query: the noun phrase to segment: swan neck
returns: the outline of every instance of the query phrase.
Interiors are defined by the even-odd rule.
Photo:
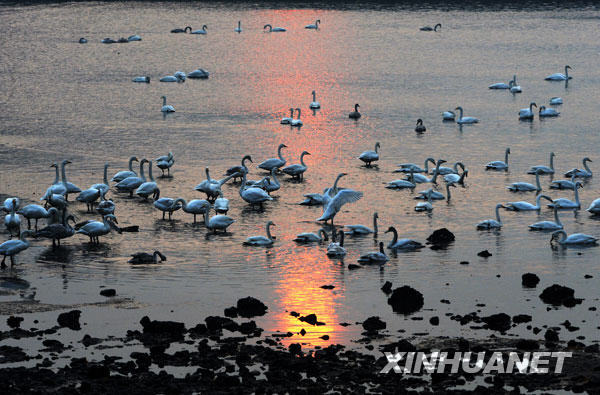
[[[278,156],[282,161],[286,161],[285,160],[282,156],[282,152],[283,146],[280,145],[278,149]],[[298,120],[300,117],[300,111],[298,108],[299,113],[298,116]]]
[[[129,170],[129,171],[133,172],[133,166],[132,168],[134,159],[132,156],[129,160],[128,166]]]
[[[508,159],[509,153],[508,149],[505,153],[505,164],[508,165]]]
[[[587,171],[590,173],[591,173],[591,171],[589,167],[588,166],[587,161],[583,161],[583,166],[586,170]]]
[[[542,189],[540,182],[540,175],[537,171],[536,173],[536,186],[538,191],[541,191]]]
[[[556,224],[559,224],[557,225],[562,226],[562,224],[559,218],[558,211],[556,208],[554,211],[554,215]]]
[[[144,181],[146,180],[144,170],[144,162],[141,162],[140,165],[140,176]]]
[[[496,219],[501,225],[502,222],[500,216],[499,210],[501,206],[499,205],[497,205],[495,209]]]
[[[163,100],[163,106],[165,106],[167,102],[166,99],[167,98],[163,96],[162,98]]]
[[[343,247],[344,243],[344,233],[345,232],[341,231],[339,233],[340,238],[340,242],[339,243],[340,247]]]
[[[391,231],[393,234],[393,239],[391,245],[396,244],[396,243],[398,239],[398,235],[397,230],[393,227],[391,227]]]
[[[240,189],[239,192],[241,196],[246,186],[246,182],[247,180],[245,172],[242,176],[242,182],[240,186]]]
[[[204,212],[204,219],[205,225],[208,229],[209,227],[209,221],[208,216],[210,209],[210,208]]]
[[[577,184],[575,184],[574,192],[575,196],[575,201],[577,205],[580,205],[579,197],[578,193],[578,189],[579,189]]]
[[[378,232],[378,227],[377,218],[378,218],[376,214],[375,214],[373,218],[373,223],[374,233],[377,234]]]
[[[553,171],[554,169],[554,155],[551,155],[550,158],[550,167]]]
[[[65,167],[66,163],[63,162],[61,165],[61,173],[63,184],[66,184],[67,182],[66,172]]]
[[[153,177],[152,168],[152,161],[149,161],[149,165],[148,163],[149,169],[149,177],[152,182],[156,182],[155,181]]]
[[[272,241],[273,240],[270,230],[270,228],[272,224],[271,222],[268,222],[266,226],[266,232],[268,239]]]
[[[103,181],[105,185],[109,185],[108,182],[107,174],[108,168],[108,164],[105,164],[104,168]]]
[[[55,185],[59,183],[59,169],[57,165],[55,168],[55,181],[54,179],[53,185]]]

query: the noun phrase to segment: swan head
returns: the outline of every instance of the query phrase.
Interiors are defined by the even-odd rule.
[[[112,214],[107,214],[109,215],[104,216],[104,219],[113,221],[116,224],[118,224],[118,221],[116,217]]]
[[[357,102],[355,105],[355,111],[358,111],[358,109],[360,106]]]
[[[439,23],[434,26],[434,31],[435,31],[439,30],[437,29],[442,27],[441,23]]]
[[[576,182],[575,186],[577,187],[575,188],[583,188],[583,183],[581,182]],[[14,205],[14,201],[13,199],[13,203]]]
[[[62,161],[62,165],[70,164],[73,163],[69,160],[66,160],[66,159]]]
[[[416,124],[418,125],[422,125],[423,123],[422,119],[418,119]]]
[[[282,143],[282,144],[279,145],[278,149],[285,148],[287,148],[287,145],[286,145]],[[298,107],[297,109],[299,110]]]
[[[439,159],[436,164],[442,164],[447,162],[446,160],[440,159]]]
[[[247,160],[251,162],[252,164],[253,162],[253,161],[250,155],[245,155],[242,160],[243,161]]]
[[[141,164],[148,163],[149,161],[145,158],[143,158],[140,163]]]
[[[317,19],[315,23],[316,24],[317,24],[321,23],[320,19]]]
[[[539,111],[540,113],[544,111],[544,110],[547,108],[543,105],[539,107]]]
[[[572,67],[568,65],[567,66],[566,64],[565,69],[572,69]]]
[[[202,28],[202,30],[207,30],[207,25],[203,25]]]
[[[263,30],[264,30],[268,28],[269,28],[269,31],[272,31],[272,25],[268,24],[266,24],[265,26],[264,24]]]
[[[510,154],[511,153],[510,148],[507,148],[506,151],[507,154]]]
[[[583,160],[583,162],[593,162],[589,157],[585,157]]]
[[[396,229],[392,226],[391,226],[383,233],[396,232]]]
[[[133,161],[139,161],[137,157],[135,156],[133,156],[128,160]]]
[[[530,108],[535,106],[537,109],[537,104],[534,102],[530,102]]]
[[[50,165],[50,167],[54,167],[57,168],[58,166],[58,164],[56,163],[54,163]]]

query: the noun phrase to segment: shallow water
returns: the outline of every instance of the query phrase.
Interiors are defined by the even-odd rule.
[[[549,151],[555,151],[558,174],[580,165],[582,156],[593,157],[592,170],[598,169],[597,93],[600,88],[599,52],[596,38],[598,10],[583,8],[535,11],[449,11],[366,8],[362,10],[252,9],[236,6],[138,2],[0,7],[0,107],[0,193],[37,201],[55,177],[49,164],[69,157],[68,179],[83,188],[102,180],[102,164],[110,162],[109,174],[125,169],[129,155],[153,159],[172,150],[176,160],[171,179],[158,179],[162,197],[204,198],[192,188],[204,179],[205,165],[218,177],[247,153],[253,156],[250,179],[262,177],[255,164],[275,155],[278,143],[285,143],[287,163],[296,163],[302,150],[311,152],[303,184],[280,177],[283,186],[263,212],[251,209],[237,194],[238,184],[222,187],[231,204],[229,215],[236,220],[226,235],[208,235],[203,225],[191,225],[191,216],[177,211],[172,222],[164,221],[151,204],[114,193],[120,225],[140,225],[141,233],[111,234],[96,248],[78,235],[67,241],[59,253],[52,252],[47,241],[38,241],[18,258],[19,264],[11,274],[30,282],[40,302],[67,304],[100,301],[99,286],[116,287],[119,296],[134,298],[142,307],[138,310],[95,309],[82,317],[92,335],[132,327],[144,315],[194,324],[249,295],[262,299],[271,311],[258,324],[269,331],[309,331],[303,339],[313,345],[348,343],[359,336],[360,326],[339,327],[379,314],[392,332],[488,337],[489,331],[472,330],[446,318],[445,313],[465,314],[479,309],[482,316],[499,312],[534,314],[534,325],[555,325],[567,318],[582,330],[560,336],[567,339],[580,335],[597,341],[598,313],[587,310],[597,302],[598,276],[584,280],[584,274],[597,274],[598,248],[552,250],[548,234],[527,231],[527,224],[552,217],[552,212],[503,214],[505,225],[501,232],[477,232],[474,224],[493,215],[495,203],[534,199],[533,193],[513,194],[504,189],[510,182],[535,180],[525,172],[532,165],[547,164]],[[371,224],[373,211],[380,213],[379,240],[390,240],[383,232],[390,224],[398,228],[401,236],[423,241],[436,228],[449,227],[457,239],[447,250],[396,254],[384,268],[346,269],[360,254],[377,249],[373,237],[346,240],[348,254],[343,263],[325,257],[326,245],[297,246],[292,240],[297,233],[318,230],[321,208],[298,206],[303,194],[323,191],[341,171],[349,173],[339,185],[365,192],[362,201],[345,206],[335,222]],[[465,163],[469,170],[466,186],[453,189],[451,203],[437,202],[431,215],[415,212],[412,192],[385,190],[384,183],[400,177],[394,166],[405,161],[421,164],[427,156]],[[425,294],[424,321],[393,314],[380,288],[388,279],[396,286],[409,284]],[[557,282],[572,287],[585,301],[573,309],[548,311],[537,297],[543,288]],[[517,113],[532,101],[545,105],[553,95],[565,98],[558,118],[520,123]],[[584,211],[560,214],[567,231],[600,235],[599,221]],[[276,245],[271,249],[242,247],[245,237],[263,233],[267,219],[275,222]],[[127,263],[130,253],[160,249],[169,260],[153,267],[133,267]],[[172,84],[158,82],[159,78],[179,70],[189,72],[199,67],[209,70],[211,79]],[[460,105],[481,124],[462,127],[441,121],[441,112]],[[486,89],[489,84],[508,80],[516,73],[524,92],[518,95]],[[377,168],[367,169],[355,158],[381,141],[381,159]],[[301,107],[304,125],[300,130],[278,124],[290,107]],[[503,159],[505,147],[511,148],[509,173],[484,172],[485,162]],[[599,183],[591,178],[579,192],[584,209],[600,194]],[[288,314],[292,310],[315,314],[327,325],[310,328]],[[566,63],[573,67],[570,84],[545,82],[545,75],[562,71]],[[209,25],[207,36],[168,33],[174,27]],[[520,275],[531,270],[542,278],[537,290],[522,289]],[[139,33],[144,41],[110,45],[100,44],[102,37],[125,37]],[[162,117],[160,96],[165,95],[178,112]],[[554,197],[572,197],[572,191],[548,191],[549,177],[542,177],[543,188]],[[266,34],[260,28],[266,23],[288,28],[288,32]],[[356,123],[346,116],[357,101],[364,116]],[[313,114],[308,108],[313,88],[323,108]],[[443,23],[441,33],[419,32],[419,26]],[[428,132],[419,136],[413,131],[416,119],[423,118]],[[80,219],[90,217],[80,203],[70,207]],[[133,84],[132,77],[149,74],[151,84]],[[317,18],[323,22],[318,32],[302,29]],[[522,325],[508,333],[533,337]],[[475,254],[486,248],[494,255],[486,260]],[[440,327],[430,327],[428,319],[440,315]],[[242,21],[243,34],[233,33],[238,20]],[[87,37],[89,44],[77,44],[78,37]],[[325,284],[335,285],[334,291],[319,288]]]

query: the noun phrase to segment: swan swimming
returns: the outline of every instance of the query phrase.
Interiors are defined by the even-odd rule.
[[[78,42],[81,44],[84,44],[88,42],[88,40],[82,37],[83,38],[80,38]]]
[[[371,163],[379,160],[379,155],[380,143],[376,141],[375,146],[373,151],[365,151],[359,155],[358,159],[359,159],[365,163],[367,167],[371,167]]]
[[[545,78],[545,80],[552,81],[565,81],[571,79],[572,79],[572,77],[568,75],[568,70],[573,68],[566,64],[565,68],[565,72],[564,74],[560,73],[555,73],[550,75]]]
[[[414,176],[414,172],[410,171],[408,180],[402,179],[393,180],[393,181],[387,183],[385,187],[389,189],[407,189],[405,188],[411,189],[416,187],[415,179]]]
[[[314,233],[302,233],[297,235],[295,239],[292,240],[298,243],[309,243],[316,242],[320,243],[322,241],[327,241],[329,240],[327,234],[323,228],[321,228],[316,234]]]
[[[507,189],[513,192],[524,192],[535,191],[539,192],[543,189],[542,188],[540,184],[540,177],[541,171],[537,171],[539,172],[535,173],[536,179],[536,186],[526,182],[517,182],[513,183],[508,186],[507,185]]]
[[[411,182],[422,183],[431,183],[436,184],[437,182],[437,178],[439,175],[439,168],[441,164],[446,163],[446,161],[442,159],[441,159],[436,162],[436,166],[433,172],[432,178],[428,178],[427,176],[420,174],[412,174],[411,172],[411,175],[407,177],[407,180],[410,180]]]
[[[502,222],[500,217],[499,210],[501,208],[505,208],[505,206],[501,204],[497,204],[495,208],[496,217],[495,221],[494,219],[490,219],[479,222],[476,227],[479,230],[481,230],[498,229],[502,227]]]
[[[294,108],[290,108],[290,116],[288,117],[283,117],[280,122],[282,124],[291,124],[291,123],[293,119]]]
[[[480,121],[476,118],[472,117],[463,117],[463,108],[460,106],[454,109],[459,111],[459,116],[457,121],[455,121],[459,124],[472,124],[477,123]]]
[[[600,198],[599,198],[597,199],[596,199],[592,202],[587,210],[589,212],[593,214],[594,215],[600,215]]]
[[[242,32],[241,23],[241,21],[238,21],[238,25],[237,28],[234,29],[235,32],[240,33]]]
[[[274,239],[270,231],[270,226],[276,226],[272,221],[268,221],[266,225],[266,232],[267,236],[252,236],[247,238],[243,243],[244,245],[253,246],[265,246],[269,247],[273,245]]]
[[[359,200],[363,197],[363,193],[349,189],[340,190],[327,204],[324,211],[322,216],[316,219],[316,221],[326,221],[330,220],[333,227],[334,216],[341,210],[342,206],[349,203],[353,203]]]
[[[425,159],[424,164],[424,168],[421,168],[417,165],[413,163],[403,163],[396,166],[400,167],[401,168],[393,171],[396,172],[401,172],[408,173],[412,172],[417,173],[424,173],[428,174],[429,172],[429,162],[431,162],[435,167],[436,163],[435,158],[429,157]]]
[[[526,108],[519,110],[519,118],[522,120],[532,120],[534,117],[533,107],[535,106],[537,109],[537,106],[535,102],[531,102],[528,108]]]
[[[156,250],[151,254],[143,252],[139,252],[131,255],[133,257],[127,262],[135,265],[140,264],[158,264],[158,259],[160,256],[161,262],[167,260],[166,256],[161,253],[160,251]]]
[[[358,119],[361,117],[361,113],[358,110],[359,106],[360,107],[358,103],[356,103],[354,109],[354,111],[349,113],[349,118],[354,119]]]
[[[517,85],[516,75],[514,75],[513,78],[514,79],[510,81],[509,86],[510,92],[514,94],[517,93],[522,93],[522,89],[520,85]]]
[[[442,113],[443,121],[455,121],[456,114],[452,111],[445,111]]]
[[[317,100],[316,102],[316,92],[314,89],[312,92],[313,101],[311,102],[309,107],[312,109],[318,109],[320,108],[320,104]]]
[[[132,79],[133,82],[142,83],[150,83],[150,77],[148,76],[137,76]]]
[[[564,209],[581,209],[581,204],[579,199],[578,190],[579,188],[583,188],[583,184],[580,182],[576,182],[575,189],[574,188],[575,202],[565,198],[554,199],[552,203],[547,206],[551,208]]]
[[[398,239],[398,233],[394,226],[390,226],[385,233],[389,233],[389,232],[393,233],[393,239],[387,246],[389,249],[398,250],[410,251],[426,247],[422,243],[409,239],[404,238],[402,239]]]
[[[414,198],[415,199],[419,199],[423,200],[427,199],[429,194],[431,195],[431,199],[434,200],[442,200],[446,199],[445,195],[443,193],[436,191],[432,188],[429,188],[429,189],[421,191],[420,190]],[[450,185],[446,183],[446,189],[448,194]]]
[[[459,184],[464,185],[464,180],[468,175],[468,170],[466,169],[465,168],[463,164],[459,162],[462,168],[462,173],[459,175],[455,173],[446,174],[444,177],[444,181],[448,184],[454,184],[458,183]]]
[[[508,157],[510,153],[511,153],[510,148],[506,148],[505,153],[505,160],[504,162],[500,161],[493,161],[486,164],[486,170],[504,170],[504,171],[508,170]]]
[[[420,30],[423,31],[433,31],[437,32],[439,27],[440,30],[442,26],[440,22],[433,27],[433,28],[430,26],[421,27]]]
[[[99,237],[106,235],[113,229],[120,233],[122,231],[114,224],[119,224],[115,216],[110,214],[103,217],[103,222],[95,221],[89,222],[78,230],[75,232],[90,237],[90,243],[100,244]]]
[[[554,207],[554,214],[555,220],[554,222],[550,221],[542,221],[529,225],[529,229],[533,231],[552,231],[556,230],[563,229],[563,225],[560,220],[558,214],[558,210]]]
[[[362,255],[358,258],[358,262],[363,265],[370,264],[384,265],[389,259],[384,251],[384,243],[380,241],[379,246],[379,252],[372,252]]]
[[[427,201],[425,202],[419,202],[415,207],[415,211],[419,212],[426,211],[431,212],[433,209],[431,198],[431,192],[430,190],[428,194],[427,192]]]
[[[503,83],[495,83],[488,86],[488,89],[499,90],[506,89],[510,89],[510,88],[509,84]]]
[[[563,99],[560,97],[552,97],[549,102],[550,105],[559,105],[563,104]]]
[[[455,174],[459,174],[458,166],[459,167],[460,166],[463,172],[466,170],[465,165],[461,162],[455,162],[455,163],[452,168],[448,167],[444,167],[442,166],[438,168],[438,174],[441,175]],[[435,168],[429,172],[432,173],[430,174],[434,174]],[[435,161],[432,162],[435,164]]]
[[[207,34],[207,25],[203,25],[201,29],[189,32],[191,33],[189,34],[200,34],[204,35]]]
[[[4,256],[0,264],[1,269],[7,268],[5,263],[6,257],[10,257],[11,263],[11,267],[14,266],[15,261],[14,259],[15,255],[16,255],[28,248],[30,244],[26,239],[26,237],[33,236],[33,231],[28,230],[21,233],[18,240],[9,240],[1,244],[0,245],[0,255]]]
[[[373,227],[372,229],[366,226],[362,225],[344,225],[345,228],[350,229],[344,233],[354,236],[362,236],[370,234],[374,234],[375,237],[378,233],[378,225],[377,221],[379,217],[377,211],[373,215]]]
[[[575,245],[573,246],[582,245],[596,245],[598,240],[598,239],[592,236],[580,233],[577,233],[570,235],[567,238],[567,233],[563,230],[558,230],[552,234],[550,243],[552,244],[556,241],[562,245]]]
[[[285,28],[279,27],[271,27],[273,26],[269,24],[265,24],[267,25],[264,25],[263,30],[266,30],[268,27],[268,31],[266,32],[285,32],[286,30]]]
[[[286,165],[286,161],[283,157],[281,152],[283,148],[287,148],[288,147],[284,144],[280,144],[278,147],[277,152],[278,158],[271,158],[264,161],[259,164],[258,167],[259,168],[266,170],[270,172],[272,168],[276,168],[278,169]]]
[[[328,245],[326,255],[329,257],[341,257],[345,256],[347,252],[344,246],[344,233],[341,229],[339,232],[340,241],[338,242],[335,241],[335,229],[332,234],[334,240]]]
[[[291,123],[290,121],[291,126],[294,126],[299,127],[303,125],[303,123],[301,119],[300,120],[301,114],[301,110],[300,108],[296,108],[298,114],[296,119],[292,119]]]
[[[201,68],[199,68],[191,72],[187,75],[188,78],[195,79],[208,79],[210,74],[209,72]]]
[[[167,105],[167,101],[166,96],[161,96],[163,103],[161,110],[161,112],[166,113],[175,112],[175,110],[173,106],[171,105]]]
[[[542,105],[539,109],[539,116],[540,118],[545,117],[556,117],[560,115],[560,113],[555,110],[551,108],[546,108],[546,107]]]
[[[303,180],[303,175],[307,168],[306,164],[304,162],[304,155],[311,155],[308,151],[302,151],[300,158],[300,164],[294,164],[287,166],[282,169],[283,172],[299,180]]]
[[[319,19],[317,19],[314,24],[309,24],[305,26],[305,29],[318,29],[321,22]]]
[[[182,29],[183,28],[176,28],[171,30],[170,32],[173,33],[187,33],[192,31],[192,28],[190,26],[186,26],[186,27]]]
[[[575,174],[572,174],[570,180],[560,180],[552,181],[550,185],[550,189],[567,189],[574,190],[576,185],[575,180]]]
[[[141,36],[140,36],[136,34],[137,35],[132,35],[127,38],[128,43],[129,42],[136,41],[140,41],[142,40]]]
[[[423,123],[422,119],[418,119],[416,123],[416,125],[415,132],[420,133],[424,133],[426,130],[426,128]]]
[[[587,162],[593,162],[589,157],[585,157],[582,161],[584,169],[579,169],[575,168],[570,170],[563,175],[566,177],[571,177],[574,173],[575,177],[582,178],[588,178],[593,176],[591,169],[588,167]]]
[[[541,197],[551,202],[553,202],[549,196],[542,194],[538,194],[536,197],[536,204],[534,205],[528,202],[522,201],[514,202],[510,202],[505,205],[505,209],[512,211],[537,211],[541,210],[541,204],[540,206]]]
[[[550,152],[549,166],[540,165],[532,166],[527,173],[528,174],[542,174],[540,175],[549,174],[554,174],[555,172],[553,159],[554,161],[555,154],[554,152]]]

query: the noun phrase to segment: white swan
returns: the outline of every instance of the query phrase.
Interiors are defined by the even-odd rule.
[[[262,185],[262,189],[264,189],[267,193],[271,194],[269,193],[279,190],[281,186],[278,180],[276,174],[276,170],[278,170],[274,168],[272,169],[271,170],[271,175],[270,177],[266,177],[262,180],[261,181]]]
[[[312,92],[312,101],[309,106],[312,109],[318,109],[320,108],[320,104],[317,100],[316,102],[316,92],[314,89]]]
[[[522,93],[522,89],[520,85],[517,85],[516,75],[514,75],[513,78],[514,79],[510,81],[509,86],[510,92],[514,94],[515,93]]]
[[[338,242],[335,241],[335,229],[333,232],[333,241],[328,245],[326,255],[329,257],[341,257],[345,256],[347,252],[344,246],[344,233],[341,229],[339,232],[340,241]]]
[[[457,183],[463,185],[464,185],[464,180],[468,175],[468,170],[464,168],[464,164],[463,166],[461,162],[462,172],[460,175],[453,173],[447,174],[443,177],[445,182],[452,185]]]
[[[456,114],[452,111],[445,111],[442,113],[443,121],[455,121]]]
[[[413,163],[404,163],[397,165],[401,169],[397,169],[393,171],[396,172],[401,172],[408,173],[412,172],[417,173],[424,173],[428,174],[429,172],[429,162],[431,162],[435,167],[436,163],[435,158],[429,157],[424,161],[424,168],[422,168],[417,165]]]
[[[101,200],[97,207],[96,206],[96,211],[102,216],[110,214],[114,214],[115,209],[116,207],[113,201],[109,199],[110,200],[106,200],[104,195],[101,195]]]
[[[304,155],[311,155],[308,151],[302,151],[300,158],[300,164],[294,164],[287,166],[282,169],[283,172],[299,180],[303,180],[303,175],[307,168],[306,164],[304,162]]]
[[[575,174],[572,174],[570,180],[560,180],[552,181],[550,185],[550,189],[567,189],[574,190],[576,186],[575,179]]]
[[[378,214],[376,211],[373,215],[373,227],[372,229],[366,226],[362,225],[345,225],[343,226],[349,230],[345,232],[347,235],[360,236],[371,234],[378,235],[378,224],[377,222],[378,218]]]
[[[170,174],[170,168],[173,166],[174,162],[174,157],[171,151],[165,156],[161,156],[156,159],[156,166],[161,169],[162,173],[161,177],[165,177],[164,173],[165,169],[166,169],[168,173],[166,177],[171,177]]]
[[[210,73],[207,71],[201,68],[199,68],[191,72],[187,75],[188,78],[195,79],[205,79],[209,78]]]
[[[330,220],[333,227],[334,216],[341,210],[342,206],[349,203],[353,203],[359,200],[363,197],[363,192],[355,191],[351,189],[345,189],[340,191],[326,204],[324,212],[322,216],[315,220],[318,221],[326,221]]]
[[[262,207],[264,202],[273,200],[266,191],[260,188],[256,187],[252,187],[246,188],[246,174],[244,174],[242,180],[241,187],[240,185],[239,193],[243,200],[253,206],[255,205],[259,205]]]
[[[150,195],[154,195],[153,196],[154,201],[160,197],[160,191],[156,182],[153,176],[152,169],[152,162],[151,159],[148,163],[148,169],[150,181],[144,182],[136,189],[135,193],[139,196],[147,200]]]
[[[321,22],[319,19],[317,19],[314,24],[309,24],[305,26],[305,29],[318,29]]]
[[[81,192],[76,198],[76,201],[86,203],[87,207],[87,211],[88,213],[93,211],[93,207],[95,202],[100,198],[101,194],[100,190],[95,188],[91,188]]]
[[[271,158],[264,161],[259,164],[258,167],[259,168],[266,170],[270,172],[272,168],[276,168],[278,169],[286,165],[286,161],[283,157],[281,152],[283,148],[287,148],[288,147],[284,144],[280,144],[278,147],[277,152],[278,158]]]
[[[150,77],[148,76],[137,76],[132,79],[132,82],[143,83],[150,83]]]
[[[554,164],[553,159],[554,161],[555,154],[554,152],[550,152],[549,166],[542,165],[532,166],[527,173],[530,174],[542,174],[540,175],[549,174],[553,174],[555,173]]]
[[[508,157],[510,153],[511,153],[510,148],[506,148],[505,153],[505,161],[493,161],[486,164],[486,170],[504,170],[504,171],[508,170],[509,165],[508,164]]]
[[[116,182],[118,183],[126,178],[131,177],[136,177],[138,173],[134,172],[132,167],[133,161],[138,161],[138,158],[135,156],[131,156],[129,159],[128,166],[129,170],[127,171],[120,171],[114,175],[111,179],[111,181]]]
[[[131,42],[134,41],[140,41],[142,40],[141,36],[140,36],[136,34],[137,35],[132,35],[127,38],[127,41]]]
[[[225,214],[228,212],[229,208],[229,201],[228,199],[224,197],[222,191],[221,193],[220,191],[219,196],[216,200],[215,198],[214,207],[217,214]]]
[[[37,230],[38,220],[44,218],[49,218],[50,216],[47,210],[43,207],[39,205],[34,204],[30,204],[18,210],[17,213],[23,216],[27,220],[28,224],[28,229],[31,229],[31,220],[35,218],[35,230]]]
[[[433,28],[430,26],[425,26],[420,28],[421,31],[433,31],[437,32],[439,27],[440,30],[442,26],[440,23],[437,23]]]
[[[327,241],[329,240],[327,234],[323,228],[321,228],[316,234],[314,233],[302,233],[297,235],[295,239],[292,240],[298,243],[307,243],[316,242],[320,243],[322,241]]]
[[[539,116],[540,118],[545,117],[556,117],[560,115],[560,112],[558,112],[555,110],[551,108],[546,108],[546,107],[542,105],[539,109]]]
[[[234,29],[235,32],[240,33],[242,32],[241,23],[241,21],[238,21],[238,25],[237,28]]]
[[[431,198],[431,190],[427,195],[427,201],[425,202],[419,202],[415,207],[415,211],[419,212],[426,211],[431,212],[433,209]]]
[[[366,164],[366,167],[371,167],[371,163],[379,160],[379,155],[380,143],[376,141],[375,146],[373,151],[369,150],[364,152],[360,154],[358,158]]]
[[[268,32],[285,32],[286,30],[285,28],[279,27],[271,27],[273,26],[269,24],[265,24],[267,25],[264,25],[263,30],[269,29]]]
[[[94,184],[89,188],[93,188],[98,190],[102,193],[106,193],[109,191],[110,187],[108,181],[107,175],[109,164],[105,162],[103,173],[103,183],[100,183]]]
[[[265,246],[269,247],[273,245],[274,239],[270,231],[270,226],[276,226],[272,221],[268,221],[266,225],[266,232],[267,236],[252,236],[247,238],[243,243],[244,245],[253,246]]]
[[[522,120],[532,120],[534,117],[533,106],[537,107],[536,103],[535,102],[531,102],[528,108],[526,108],[519,110],[519,118]]]
[[[229,180],[237,175],[237,173],[234,173],[220,180],[215,180],[210,177],[210,172],[208,167],[206,167],[205,171],[207,179],[203,181],[194,187],[194,190],[205,193],[208,200],[213,200],[217,198],[221,190],[221,186],[225,184]]]
[[[358,258],[358,262],[363,265],[368,264],[373,264],[382,265],[386,263],[389,259],[384,251],[384,243],[380,241],[379,246],[379,252],[372,252],[362,255]]]
[[[596,199],[592,202],[587,210],[589,212],[595,215],[600,215],[600,198]]]
[[[510,202],[505,205],[505,209],[512,211],[538,211],[542,209],[540,204],[541,198],[544,198],[551,202],[552,200],[549,196],[541,194],[536,195],[536,204],[534,205],[528,202],[522,201],[514,202]]]
[[[543,189],[542,188],[540,184],[540,176],[541,172],[537,171],[539,172],[535,173],[536,179],[536,186],[526,182],[517,182],[513,183],[508,186],[507,185],[507,189],[513,192],[524,192],[535,191],[539,192]]]
[[[9,240],[1,244],[0,245],[0,255],[4,256],[0,264],[1,269],[7,268],[5,263],[6,257],[10,257],[12,267],[15,263],[14,256],[28,248],[30,244],[26,239],[26,237],[33,236],[33,232],[28,230],[21,233],[19,240]]]
[[[552,231],[556,230],[563,229],[563,225],[560,220],[558,215],[558,211],[555,207],[554,212],[555,221],[542,221],[529,225],[530,230],[535,231]]]
[[[593,162],[589,157],[585,157],[582,161],[584,169],[579,169],[575,168],[570,170],[563,175],[566,177],[570,177],[574,175],[579,178],[588,178],[593,176],[592,172],[590,168],[588,167],[587,162]]]
[[[88,40],[82,37],[83,38],[80,38],[78,42],[81,44],[84,44],[88,42]]]
[[[68,195],[72,193],[78,193],[82,191],[79,187],[72,183],[68,182],[66,175],[66,171],[65,168],[66,164],[68,164],[72,163],[71,161],[67,160],[63,160],[61,164],[61,168],[62,182],[63,184],[66,188],[65,199],[68,200]]]
[[[459,111],[459,116],[457,121],[455,121],[459,124],[472,124],[477,123],[480,121],[476,118],[472,117],[463,117],[463,108],[460,106],[454,109]]]
[[[140,176],[128,177],[116,184],[115,187],[119,192],[129,192],[131,198],[133,195],[133,191],[143,184],[146,180],[143,167],[144,163],[148,162],[148,160],[144,158],[139,162],[140,170]]]
[[[361,117],[361,113],[358,110],[359,106],[360,107],[358,103],[356,103],[354,109],[354,111],[349,113],[349,118],[354,119],[358,119]]]
[[[415,178],[414,179],[414,174],[412,171],[409,173],[409,177],[408,180],[404,179],[398,179],[387,183],[385,187],[389,189],[407,189],[405,188],[411,189],[416,187]]]
[[[460,166],[463,172],[466,170],[465,165],[461,162],[455,162],[455,164],[451,167],[446,167],[440,166],[438,169],[438,174],[441,175],[455,174],[459,174],[458,166],[459,167]],[[435,169],[434,169],[429,172],[432,174],[434,173]],[[434,163],[435,165],[435,160]]]
[[[495,83],[488,86],[488,89],[500,90],[505,89],[510,89],[509,84],[503,83]]]
[[[188,202],[182,198],[177,198],[173,203],[174,205],[181,204],[181,208],[185,213],[192,214],[194,219],[193,218],[193,223],[196,223],[196,219],[197,215],[203,215],[205,212],[210,210],[210,204],[207,200],[201,199],[195,199]]]
[[[429,189],[421,191],[420,190],[414,198],[415,199],[420,199],[424,200],[427,199],[428,194],[431,194],[431,199],[434,200],[442,200],[446,199],[445,195],[443,193],[433,190],[433,188],[429,188]],[[449,184],[446,184],[447,193],[449,189]]]
[[[563,104],[563,99],[560,97],[552,97],[549,102],[550,105],[559,105]]]
[[[327,203],[331,200],[331,197],[335,196],[339,190],[337,186],[338,182],[344,176],[348,173],[339,173],[332,187],[330,188],[325,188],[323,194],[317,193],[304,194],[305,200],[299,203],[301,205],[310,205],[308,206],[317,205],[323,205]]]
[[[56,172],[55,179],[52,185],[48,187],[44,195],[40,199],[41,201],[46,200],[53,194],[57,194],[62,195],[66,194],[67,189],[64,183],[60,181],[59,174],[59,168],[57,163],[53,163],[50,167],[54,167]]]
[[[170,75],[162,77],[159,81],[162,82],[184,82],[186,78],[186,74],[180,71],[177,71],[174,75]]]
[[[19,215],[16,212],[18,206],[17,203],[17,199],[13,198],[10,207],[10,213],[5,216],[4,222],[6,227],[9,232],[11,238],[14,234],[19,237],[20,231],[20,225],[21,223]]]
[[[479,230],[481,230],[498,229],[502,227],[502,222],[500,217],[499,210],[501,208],[505,208],[505,206],[501,204],[497,204],[495,208],[496,217],[495,221],[494,219],[489,219],[479,222],[476,227]]]
[[[398,250],[410,251],[426,247],[423,244],[414,240],[410,239],[402,238],[404,239],[398,239],[398,233],[394,226],[390,226],[385,233],[393,232],[393,239],[387,246],[389,249]]]
[[[225,175],[230,176],[228,175],[233,175],[234,182],[237,178],[241,178],[243,175],[248,173],[248,168],[245,164],[246,159],[252,163],[253,163],[252,159],[250,155],[246,155],[242,158],[241,163],[241,165],[231,167],[231,168],[227,169]]]
[[[581,205],[579,198],[578,191],[579,188],[583,188],[583,184],[581,182],[577,182],[574,190],[575,202],[565,198],[561,198],[553,200],[552,204],[549,204],[548,207],[560,209],[580,209]]]
[[[597,244],[598,238],[589,235],[578,233],[570,235],[567,238],[567,233],[563,230],[558,230],[552,234],[551,240],[551,244],[556,241],[562,245],[572,245],[576,246],[587,245],[593,245]]]
[[[94,243],[99,244],[99,237],[107,234],[113,229],[120,233],[122,231],[114,224],[119,224],[115,216],[110,214],[103,217],[103,222],[95,221],[89,222],[75,232],[90,237],[90,243]]]
[[[418,183],[434,183],[434,185],[437,181],[437,178],[439,174],[439,166],[444,163],[446,163],[446,161],[442,159],[441,159],[436,162],[436,167],[431,178],[421,174],[412,174],[405,179]]]
[[[290,121],[291,126],[294,126],[299,127],[303,125],[303,123],[301,119],[301,110],[300,108],[296,108],[298,114],[296,119],[292,119],[291,123]]]
[[[565,72],[564,74],[560,73],[555,73],[550,75],[545,78],[545,80],[554,81],[565,81],[573,78],[568,75],[568,70],[573,68],[566,64],[565,68]]]
[[[290,108],[290,116],[288,117],[283,117],[280,122],[282,124],[291,124],[291,123],[293,119],[294,108]]]
[[[182,207],[179,203],[175,203],[175,199],[165,197],[155,200],[153,204],[156,209],[162,211],[162,219],[165,220],[165,214],[168,213],[169,215],[169,220],[171,220],[173,212],[178,210]]]
[[[163,104],[161,108],[161,112],[166,113],[175,112],[175,110],[173,106],[171,105],[167,105],[167,101],[166,96],[161,96],[162,100],[163,100]]]
[[[207,26],[205,25],[203,25],[201,29],[189,32],[191,33],[189,34],[200,34],[204,35],[207,34]]]

